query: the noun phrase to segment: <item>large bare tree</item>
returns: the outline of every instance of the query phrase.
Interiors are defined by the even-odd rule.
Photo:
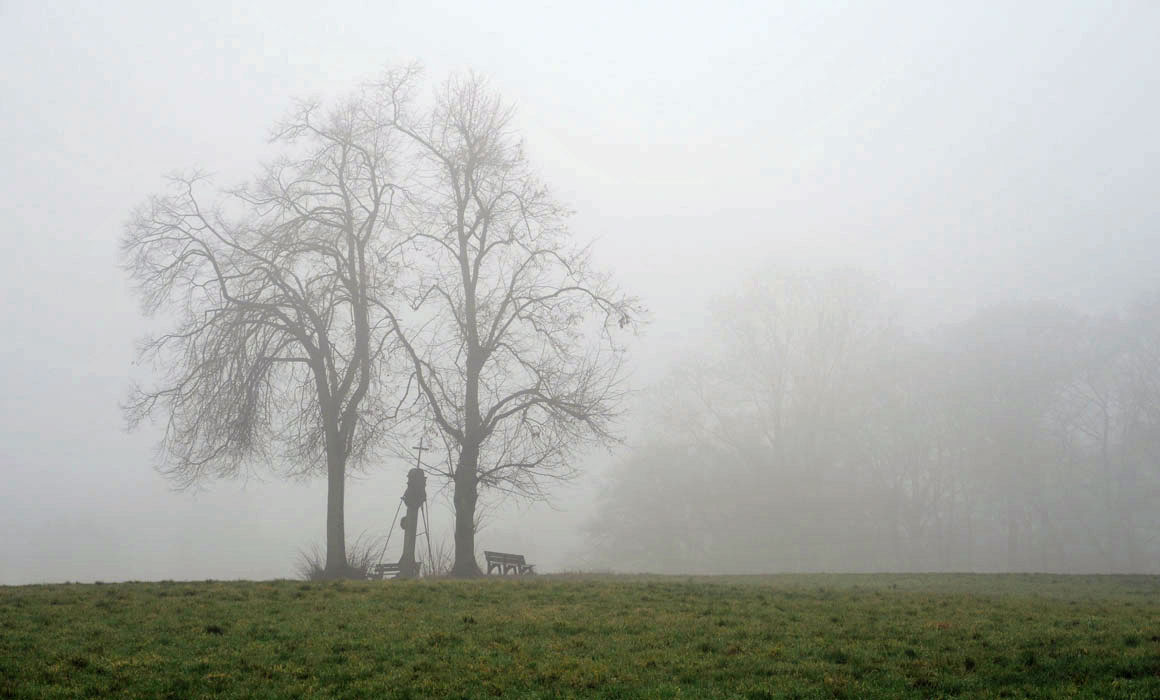
[[[398,290],[405,304],[383,307],[413,368],[413,375],[449,454],[445,467],[428,467],[453,484],[455,516],[455,576],[471,576],[480,573],[474,557],[475,513],[481,487],[532,497],[542,496],[545,480],[570,477],[577,449],[588,443],[608,441],[621,395],[622,346],[615,337],[620,329],[637,324],[640,308],[591,265],[588,249],[574,246],[566,226],[567,212],[532,173],[513,125],[513,111],[478,77],[451,78],[438,89],[431,104],[421,106],[413,98],[419,75],[414,69],[388,74],[379,87],[397,130],[407,138],[413,166],[401,234],[407,238]]]
[[[207,195],[208,179],[199,175],[173,178],[170,192],[152,198],[133,213],[122,239],[124,259],[147,314],[161,314],[171,330],[144,342],[140,357],[157,371],[152,386],[136,388],[125,408],[131,427],[153,415],[164,423],[159,469],[183,488],[213,477],[231,477],[260,462],[274,463],[283,475],[327,474],[326,575],[348,576],[344,534],[344,494],[348,469],[361,460],[394,413],[386,399],[386,359],[392,335],[376,303],[391,280],[388,227],[396,205],[390,120],[375,109],[382,102],[359,95],[326,112],[317,104],[301,104],[274,132],[284,154],[247,187]]]

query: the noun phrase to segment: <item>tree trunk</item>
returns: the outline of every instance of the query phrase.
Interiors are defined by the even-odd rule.
[[[478,449],[465,447],[461,453],[454,480],[455,534],[455,559],[451,575],[460,578],[476,577],[483,575],[475,559],[475,512],[478,496]]]
[[[344,507],[345,487],[345,459],[331,453],[328,457],[328,487],[327,510],[326,553],[325,577],[329,579],[344,578],[350,576],[345,547]]]

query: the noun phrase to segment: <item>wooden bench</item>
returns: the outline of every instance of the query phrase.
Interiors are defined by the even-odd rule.
[[[502,576],[511,573],[518,575],[534,574],[534,565],[527,564],[524,555],[496,552],[484,551],[487,564],[487,574],[491,574],[493,569],[497,569]]]
[[[367,570],[367,579],[372,580],[381,580],[385,578],[397,578],[401,572],[399,563],[390,563],[386,564],[377,564]]]

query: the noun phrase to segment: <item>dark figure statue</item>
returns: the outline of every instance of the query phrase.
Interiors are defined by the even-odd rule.
[[[419,512],[426,500],[425,486],[427,477],[421,468],[413,468],[408,473],[408,484],[403,499],[406,509],[406,513],[401,520],[401,526],[404,531],[404,543],[402,555],[399,561],[400,572],[399,578],[416,578],[419,574],[419,565],[415,559],[415,549]]]

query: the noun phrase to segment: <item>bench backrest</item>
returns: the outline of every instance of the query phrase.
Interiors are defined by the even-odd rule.
[[[526,565],[525,555],[486,551],[484,553],[488,562],[496,562],[510,564]]]

